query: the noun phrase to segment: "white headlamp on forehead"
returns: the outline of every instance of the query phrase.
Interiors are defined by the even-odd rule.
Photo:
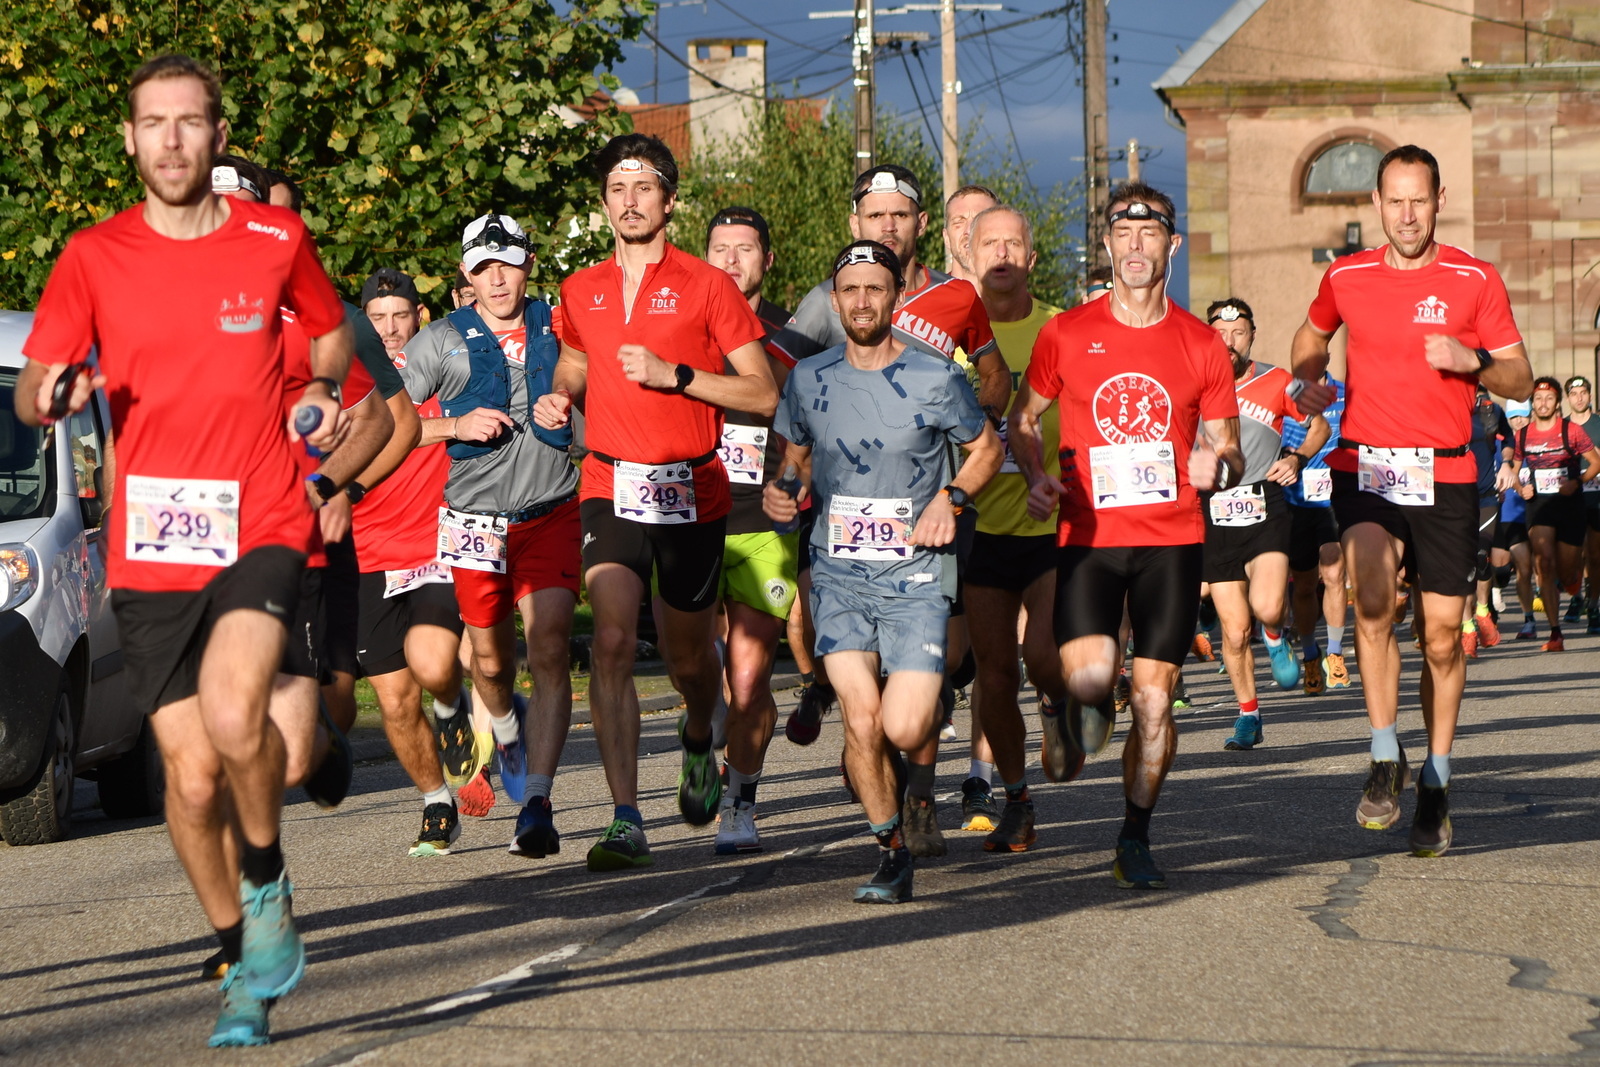
[[[1219,309],[1214,317],[1223,321],[1230,322],[1236,321],[1242,317],[1242,314],[1236,306],[1228,305]]]
[[[641,160],[629,158],[619,161],[613,169],[607,176],[609,177],[614,174],[637,175],[645,173],[652,174],[661,179],[666,177],[658,170]]]
[[[868,184],[857,191],[852,197],[852,208],[867,195],[877,193],[899,193],[920,206],[921,193],[914,185],[886,170],[880,170],[872,174]]]

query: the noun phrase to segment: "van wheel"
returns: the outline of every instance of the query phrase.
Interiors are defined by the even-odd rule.
[[[160,753],[147,717],[135,746],[117,759],[101,767],[98,772],[98,787],[102,811],[109,819],[136,819],[162,814],[164,807],[164,776]]]
[[[34,781],[26,793],[0,806],[0,834],[8,844],[15,846],[41,844],[62,840],[69,835],[75,771],[74,732],[70,699],[66,691],[58,693],[52,722],[40,768]]]

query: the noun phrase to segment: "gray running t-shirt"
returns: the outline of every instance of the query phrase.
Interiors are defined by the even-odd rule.
[[[445,490],[445,502],[454,509],[481,513],[515,512],[573,495],[578,487],[578,470],[565,450],[545,444],[532,432],[530,399],[519,346],[505,343],[510,390],[509,413],[516,424],[502,433],[509,441],[482,456],[452,460]],[[461,393],[471,375],[467,345],[446,317],[430,324],[409,341],[396,361],[411,399],[420,405],[433,396],[451,397]]]
[[[850,581],[883,596],[919,595],[931,584],[953,599],[956,579],[953,544],[941,549],[902,546],[907,529],[952,476],[952,445],[965,445],[980,436],[986,421],[961,367],[952,361],[908,348],[885,369],[864,371],[849,364],[843,345],[803,360],[789,375],[774,421],[774,429],[789,441],[812,448],[812,494],[818,512],[811,539],[813,581]]]

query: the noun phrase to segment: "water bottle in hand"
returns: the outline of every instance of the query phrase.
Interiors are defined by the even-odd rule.
[[[303,441],[320,427],[323,420],[323,415],[321,409],[315,406],[304,406],[297,409],[294,426],[296,433],[300,435]],[[322,456],[323,452],[306,441],[305,445],[307,454],[315,458]]]
[[[790,465],[785,467],[781,477],[774,483],[777,488],[793,498],[797,498],[801,485],[796,466]],[[797,530],[800,522],[800,517],[798,512],[795,517],[784,522],[774,522],[773,527],[774,532],[778,534],[787,534]]]

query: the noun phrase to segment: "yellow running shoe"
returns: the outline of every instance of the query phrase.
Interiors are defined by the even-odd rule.
[[[1326,680],[1327,689],[1344,689],[1351,687],[1351,679],[1346,666],[1344,655],[1330,653],[1322,658],[1322,667]]]

